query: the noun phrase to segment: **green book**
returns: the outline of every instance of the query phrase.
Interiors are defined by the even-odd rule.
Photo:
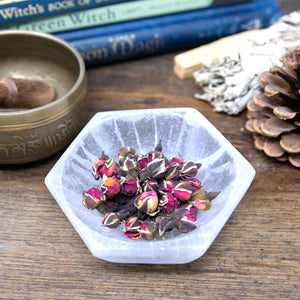
[[[17,29],[39,31],[49,33],[60,32],[109,24],[139,19],[164,15],[205,8],[209,7],[213,4],[213,0],[142,0],[138,1],[132,1],[108,6],[89,9],[43,18],[32,21],[23,21],[0,27],[2,29]]]

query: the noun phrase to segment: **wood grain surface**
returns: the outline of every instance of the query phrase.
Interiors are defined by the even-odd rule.
[[[173,73],[173,59],[176,53],[163,55],[106,66],[88,69],[89,91],[89,120],[97,111],[169,107],[192,107],[198,109],[250,162],[256,170],[256,176],[250,188],[208,251],[199,259],[189,264],[177,265],[143,265],[115,264],[103,261],[92,256],[45,186],[44,178],[63,152],[40,162],[17,166],[0,166],[0,299],[300,299],[300,231],[299,227],[300,197],[300,171],[288,164],[276,162],[254,148],[252,137],[244,128],[246,117],[244,112],[238,116],[229,116],[214,112],[209,104],[197,100],[192,96],[198,90],[192,79],[180,80]],[[296,1],[281,1],[284,14],[295,9]]]

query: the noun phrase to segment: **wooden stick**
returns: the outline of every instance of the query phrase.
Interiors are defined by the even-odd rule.
[[[252,31],[247,31],[230,36],[226,37],[205,45],[196,48],[178,55],[174,59],[174,72],[180,79],[184,79],[192,76],[195,71],[201,69],[204,60],[210,59],[211,60],[216,59],[220,57],[229,49],[233,47],[250,38],[257,36],[262,30],[250,30]]]

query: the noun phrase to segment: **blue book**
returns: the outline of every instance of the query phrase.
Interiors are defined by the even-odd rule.
[[[280,18],[281,14],[280,7],[275,0],[255,0],[255,1],[220,7],[211,8],[188,12],[152,18],[128,22],[85,29],[55,34],[59,37],[71,43],[81,54],[85,62],[87,67],[163,53],[196,47],[220,38],[247,30],[264,28],[272,24]]]
[[[3,1],[0,1],[0,25],[29,20],[61,14],[86,9],[103,6],[107,6],[113,4],[132,1],[137,1],[135,0],[64,0],[55,0],[57,1],[49,0],[7,0]]]

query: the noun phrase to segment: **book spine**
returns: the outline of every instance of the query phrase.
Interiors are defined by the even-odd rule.
[[[36,21],[31,21],[19,22],[6,27],[0,27],[3,29],[18,29],[38,31],[49,33],[62,32],[76,29],[122,22],[132,20],[141,19],[169,14],[180,13],[180,12],[207,8],[213,4],[213,0],[173,0],[170,6],[170,0],[141,0],[139,1],[133,1],[102,7],[98,7],[90,9],[77,11],[77,12],[63,14],[58,16],[40,19]]]
[[[0,23],[1,25],[24,21],[39,18],[52,16],[76,11],[86,9],[105,6],[124,2],[128,2],[128,0],[21,0],[19,1],[0,1]],[[137,1],[135,0],[129,0],[132,1]]]
[[[138,29],[155,28],[159,28],[164,26],[178,23],[179,24],[196,21],[200,19],[209,21],[214,18],[218,18],[224,15],[230,16],[233,14],[237,14],[245,12],[248,12],[253,15],[257,10],[261,10],[265,8],[279,10],[279,5],[273,0],[257,0],[249,2],[226,6],[209,8],[202,10],[198,10],[156,17],[148,18],[145,19],[119,23],[109,25],[97,26],[64,32],[56,33],[55,35],[67,41],[81,40],[83,39],[97,37],[100,35],[104,36],[109,35],[126,33]]]
[[[279,6],[273,1],[263,1],[275,4],[271,7],[262,7],[253,11],[238,12],[231,15],[223,15],[209,19],[204,19],[200,18],[196,20],[163,25],[159,27],[140,28],[129,30],[121,33],[116,33],[104,36],[100,33],[98,37],[76,40],[70,42],[81,54],[85,62],[87,67],[136,58],[195,47],[208,42],[233,34],[246,30],[257,29],[269,26],[279,18],[281,14]]]

